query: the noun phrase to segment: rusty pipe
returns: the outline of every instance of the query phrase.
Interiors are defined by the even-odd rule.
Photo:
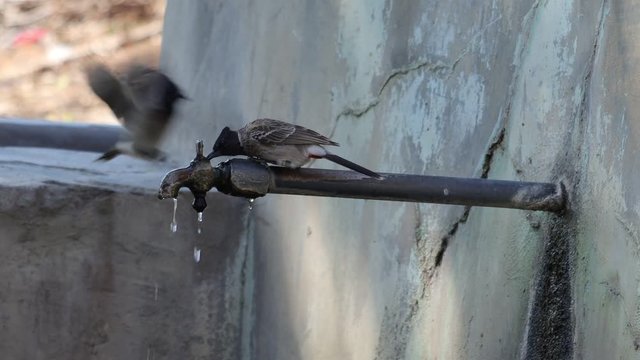
[[[212,166],[202,153],[202,142],[198,142],[196,157],[188,167],[174,170],[167,174],[162,182],[159,193],[160,198],[177,197],[179,188],[188,187],[195,196],[193,207],[200,212],[206,207],[205,193],[214,187],[226,194],[249,198],[264,196],[268,193],[336,197],[381,200],[417,202],[510,208],[556,212],[564,210],[566,199],[566,192],[562,184],[525,182],[485,179],[395,174],[383,174],[384,180],[373,179],[351,171],[316,169],[291,169],[266,165],[255,160],[241,159],[234,159]]]

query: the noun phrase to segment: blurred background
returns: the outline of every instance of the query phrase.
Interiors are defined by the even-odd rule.
[[[0,117],[52,120],[56,121],[113,124],[117,122],[110,110],[90,91],[85,81],[84,68],[90,63],[101,62],[117,69],[129,61],[140,61],[146,64],[158,65],[165,2],[161,0],[89,0],[77,1],[47,0],[0,0],[0,112]]]

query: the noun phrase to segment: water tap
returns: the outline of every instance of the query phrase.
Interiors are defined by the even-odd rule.
[[[173,170],[166,174],[162,181],[158,195],[158,199],[177,198],[180,188],[187,187],[195,197],[192,206],[197,212],[202,212],[206,207],[206,193],[214,187],[226,194],[253,199],[265,195],[268,191],[271,178],[269,167],[252,160],[231,159],[213,167],[203,153],[204,146],[201,140],[196,143],[196,156],[187,167]]]
[[[216,178],[216,170],[206,158],[203,153],[204,146],[202,141],[196,142],[196,156],[187,167],[176,169],[168,173],[162,181],[158,195],[159,199],[172,198],[177,198],[180,188],[186,187],[194,194],[194,200],[192,206],[197,212],[202,212],[207,206],[205,197],[207,192],[214,186]]]

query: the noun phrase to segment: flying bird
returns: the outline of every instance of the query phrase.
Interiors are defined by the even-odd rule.
[[[227,127],[222,130],[214,145],[213,150],[206,158],[210,160],[216,157],[242,155],[263,160],[281,166],[292,168],[299,168],[314,159],[326,159],[370,177],[382,179],[380,175],[328,151],[324,146],[339,146],[339,144],[316,132],[301,126],[271,119],[258,119],[235,131]]]
[[[109,106],[115,116],[130,134],[130,138],[121,138],[112,149],[106,152],[96,160],[107,161],[121,154],[126,154],[150,160],[160,160],[164,158],[164,154],[156,148],[171,121],[175,102],[179,99],[185,99],[176,84],[166,75],[159,71],[143,65],[134,65],[130,67],[119,77],[113,74],[109,69],[102,65],[97,65],[87,70],[87,75],[89,86],[98,97]]]

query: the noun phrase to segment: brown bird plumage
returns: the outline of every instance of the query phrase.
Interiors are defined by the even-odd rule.
[[[148,159],[159,159],[164,156],[157,146],[172,119],[174,103],[179,99],[185,98],[171,79],[160,71],[141,65],[133,65],[119,78],[103,65],[96,65],[87,71],[88,83],[95,94],[108,105],[116,117],[130,134],[132,139],[122,139],[110,150],[97,159],[107,161],[123,153]]]
[[[339,146],[339,144],[316,132],[301,126],[272,119],[258,119],[246,125],[237,131],[233,131],[226,127],[221,132],[208,159],[225,155],[229,156],[242,155],[260,159],[282,166],[293,168],[298,168],[306,164],[313,159],[323,158],[334,162],[370,177],[381,178],[379,174],[365,168],[327,151],[323,146]]]

